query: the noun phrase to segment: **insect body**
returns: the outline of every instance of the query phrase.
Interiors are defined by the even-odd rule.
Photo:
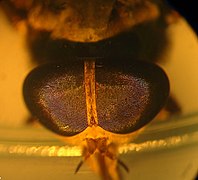
[[[46,62],[68,61],[72,57],[102,57],[111,58],[124,57],[131,58],[131,60],[140,60],[154,62],[159,61],[167,46],[168,40],[166,33],[166,28],[171,15],[171,10],[165,3],[165,1],[157,0],[74,0],[76,1],[68,0],[6,0],[8,1],[2,0],[1,4],[13,24],[20,29],[21,26],[27,37],[27,44],[32,55],[32,59],[40,64]]]
[[[71,64],[48,64],[37,68],[30,73],[26,79],[24,85],[24,95],[26,104],[32,113],[38,118],[41,123],[49,129],[58,134],[66,137],[65,140],[77,144],[82,145],[83,151],[84,161],[92,161],[92,165],[96,164],[95,170],[99,172],[104,179],[120,179],[119,171],[117,171],[118,167],[117,147],[122,144],[127,142],[136,136],[138,132],[142,129],[144,125],[151,121],[160,110],[165,103],[169,93],[169,83],[166,75],[158,66],[144,62],[118,61],[119,60],[110,61],[104,60],[80,60]]]
[[[64,137],[65,141],[82,146],[84,161],[90,161],[94,170],[100,173],[103,179],[122,179],[118,169],[118,163],[126,168],[118,158],[117,149],[120,145],[127,142],[135,137],[147,123],[151,121],[164,105],[169,93],[169,84],[168,79],[163,70],[154,64],[147,63],[144,61],[154,62],[158,61],[167,44],[167,37],[165,31],[168,24],[167,19],[171,10],[160,0],[59,0],[9,0],[5,1],[1,0],[1,4],[11,21],[19,26],[21,24],[26,26],[27,42],[33,60],[39,64],[47,63],[34,69],[27,77],[24,83],[24,96],[26,104],[34,116],[36,116],[43,125],[52,131]],[[77,167],[78,171],[82,163]]]

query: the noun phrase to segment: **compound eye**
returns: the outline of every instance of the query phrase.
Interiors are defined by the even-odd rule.
[[[169,82],[167,77],[163,70],[156,65],[143,62],[132,62],[127,65],[123,65],[119,64],[116,68],[108,67],[104,67],[106,66],[96,68],[96,92],[97,96],[96,100],[98,116],[98,120],[99,126],[108,131],[115,133],[123,134],[130,133],[139,129],[152,120],[164,105],[168,97],[169,93]]]
[[[44,65],[33,70],[27,77],[24,83],[24,87],[23,91],[25,101],[32,114],[35,115],[44,126],[56,133],[65,136],[70,136],[78,134],[85,130],[89,126],[93,125],[102,127],[104,130],[115,133],[123,134],[130,133],[139,129],[152,120],[157,113],[158,113],[165,103],[169,93],[169,82],[167,77],[162,69],[155,65],[142,62],[131,62],[127,64],[104,63],[100,64],[93,62],[86,63],[82,62],[67,64],[61,64],[57,65],[53,64]]]
[[[84,79],[83,74],[83,64],[77,63],[79,64],[71,64],[63,65],[49,64],[39,67],[35,69],[29,74],[25,80],[23,89],[24,97],[26,104],[29,109],[38,119],[44,126],[56,133],[65,136],[71,136],[79,133],[86,129],[87,125],[86,108],[86,100],[83,83]]]

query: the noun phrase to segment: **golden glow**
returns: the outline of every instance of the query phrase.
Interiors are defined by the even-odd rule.
[[[33,145],[35,146],[27,145],[10,145],[0,144],[0,153],[2,154],[6,153],[7,154],[13,154],[29,156],[45,156],[43,157],[50,156],[54,156],[58,157],[67,156],[71,157],[74,156],[81,156],[81,148],[80,148],[76,146],[71,147],[69,146],[45,146]]]
[[[82,155],[82,149],[78,146],[53,146],[27,145],[18,145],[0,144],[0,154],[11,154],[29,156],[42,156],[46,157],[50,156],[61,157],[72,157],[76,156],[78,157]],[[181,145],[188,141],[189,138],[193,138],[198,136],[198,132],[190,134],[185,134],[181,136],[173,136],[168,138],[156,140],[152,140],[146,141],[142,143],[137,144],[135,143],[131,143],[123,145],[118,148],[119,154],[124,154],[132,152],[144,152],[154,150],[159,150],[161,149],[173,147]]]

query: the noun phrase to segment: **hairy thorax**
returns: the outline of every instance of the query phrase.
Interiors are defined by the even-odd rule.
[[[76,1],[68,0],[60,0],[56,1],[52,0],[38,1],[29,0],[27,1],[15,1],[15,5],[20,9],[28,9],[27,18],[27,22],[30,27],[36,30],[42,31],[46,31],[51,32],[51,37],[57,39],[61,39],[63,38],[67,40],[79,42],[94,42],[108,38],[112,37],[124,31],[129,31],[133,27],[143,22],[152,21],[159,17],[160,12],[157,6],[153,1],[149,0],[90,0],[74,0]]]

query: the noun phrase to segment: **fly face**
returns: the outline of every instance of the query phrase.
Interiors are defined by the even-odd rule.
[[[69,64],[48,64],[34,69],[27,77],[24,84],[24,96],[26,104],[30,110],[39,120],[45,127],[58,134],[69,138],[64,139],[70,140],[75,144],[81,144],[84,148],[83,153],[85,162],[93,158],[97,163],[97,168],[95,168],[105,179],[107,175],[111,177],[118,176],[117,171],[117,154],[116,147],[132,139],[137,132],[153,119],[156,114],[158,113],[165,103],[169,93],[169,83],[167,77],[161,68],[153,64],[142,62],[129,62],[101,60],[88,60],[82,61],[80,60],[75,63]],[[109,166],[108,170],[104,170],[104,166]],[[112,163],[114,164],[112,173]]]
[[[122,177],[117,170],[120,163],[126,170],[127,168],[117,157],[117,147],[122,144],[134,138],[137,134],[145,125],[151,121],[164,105],[169,93],[169,83],[167,77],[161,68],[153,64],[140,61],[138,60],[156,62],[166,47],[167,41],[165,31],[168,24],[165,18],[169,15],[170,9],[159,0],[77,0],[40,1],[34,0],[17,0],[11,1],[2,1],[2,5],[7,13],[15,23],[21,22],[26,25],[27,40],[29,48],[33,58],[39,64],[43,62],[48,64],[34,69],[27,77],[24,83],[24,96],[27,106],[34,116],[36,116],[43,125],[52,131],[64,137],[65,141],[75,144],[82,145],[84,161],[90,161],[93,169],[101,174],[104,179],[119,179]],[[77,172],[82,163],[80,163],[76,170]],[[48,63],[52,61],[56,63]]]

